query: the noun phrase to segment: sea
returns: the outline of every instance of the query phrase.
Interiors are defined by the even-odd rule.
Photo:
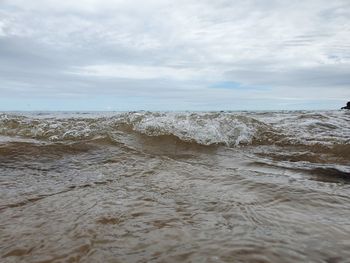
[[[0,262],[116,262],[339,262],[350,262],[350,111],[336,111],[158,112],[139,111],[134,112],[0,112]]]

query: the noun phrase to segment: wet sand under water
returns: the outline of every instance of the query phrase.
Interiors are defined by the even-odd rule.
[[[350,192],[349,153],[347,143],[337,145],[330,151],[318,145],[312,147],[298,144],[255,144],[232,147],[225,145],[203,145],[193,142],[186,142],[175,136],[162,135],[156,136],[141,135],[128,131],[121,135],[123,141],[111,141],[105,138],[48,142],[40,141],[36,138],[3,136],[0,145],[0,262],[350,262]]]

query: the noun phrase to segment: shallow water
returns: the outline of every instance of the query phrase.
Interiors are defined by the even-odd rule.
[[[190,112],[178,113],[148,112],[111,113],[0,113],[0,262],[302,262],[349,262],[350,251],[350,111],[310,112]]]

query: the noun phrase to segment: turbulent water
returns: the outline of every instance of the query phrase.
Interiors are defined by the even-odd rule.
[[[0,113],[0,262],[349,262],[350,248],[350,111],[299,112],[186,112],[180,113],[158,112],[100,113]]]

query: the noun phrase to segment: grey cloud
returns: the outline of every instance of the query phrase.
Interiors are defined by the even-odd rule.
[[[322,66],[299,68],[290,68],[282,70],[272,70],[256,69],[256,68],[249,70],[236,70],[227,72],[226,76],[232,80],[239,81],[250,85],[257,86],[280,87],[303,88],[327,87],[331,88],[338,87],[350,87],[350,81],[349,66],[343,66],[335,65],[333,66]]]
[[[68,96],[92,96],[99,94],[122,96],[141,96],[152,98],[185,100],[208,105],[229,99],[250,98],[261,99],[291,97],[296,88],[310,89],[319,88],[323,90],[321,99],[327,99],[327,87],[330,95],[336,88],[339,94],[350,86],[350,59],[349,8],[346,0],[328,1],[324,0],[302,1],[217,1],[200,1],[192,0],[168,1],[152,0],[140,2],[118,0],[40,1],[8,0],[0,2],[0,91],[2,95],[11,97],[22,96],[61,97]],[[122,65],[130,66],[144,74],[147,67],[180,70],[197,73],[190,79],[173,79],[164,77],[141,79],[110,74],[74,74],[77,70],[96,67],[118,69]],[[239,82],[245,90],[236,91],[230,90],[210,89],[213,83],[223,81]],[[259,92],[255,88],[260,86],[270,87]]]

